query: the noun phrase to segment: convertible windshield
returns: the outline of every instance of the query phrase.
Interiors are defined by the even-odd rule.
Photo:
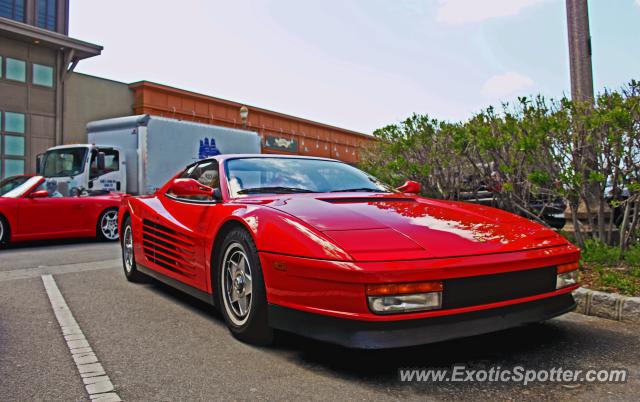
[[[0,197],[13,198],[17,198],[21,196],[28,190],[40,181],[41,177],[39,176],[16,176],[5,179],[0,183]]]
[[[73,176],[81,173],[84,169],[85,156],[88,149],[81,147],[76,148],[66,148],[51,150],[46,153],[44,164],[44,176],[47,177]]]
[[[13,176],[0,181],[0,196],[3,196],[12,190],[18,187],[26,182],[29,178],[29,176]]]
[[[373,177],[349,165],[335,161],[316,159],[292,158],[279,158],[245,158],[228,160],[226,166],[230,193],[233,198],[239,195],[258,194],[313,193],[336,192],[393,192],[393,190]]]

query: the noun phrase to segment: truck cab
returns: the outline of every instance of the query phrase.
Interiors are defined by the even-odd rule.
[[[98,146],[91,144],[76,144],[59,146],[48,149],[45,153],[38,156],[37,170],[39,174],[43,176],[49,181],[55,181],[59,191],[64,196],[73,196],[89,191],[101,191],[126,192],[126,166],[125,155],[118,147],[108,146]]]

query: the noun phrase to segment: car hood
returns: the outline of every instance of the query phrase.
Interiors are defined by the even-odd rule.
[[[363,196],[359,194],[352,196],[299,196],[283,197],[266,204],[270,207],[296,217],[322,232],[356,259],[367,260],[434,258],[489,254],[527,250],[568,244],[565,239],[546,227],[505,211],[470,203],[441,201],[417,197],[408,197],[404,195],[385,195]]]

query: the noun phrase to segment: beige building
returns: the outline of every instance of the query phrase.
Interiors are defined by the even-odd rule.
[[[69,74],[80,60],[99,55],[103,47],[68,37],[68,0],[0,0],[0,178],[18,174],[35,172],[36,155],[49,147],[63,142],[63,132],[64,90]]]

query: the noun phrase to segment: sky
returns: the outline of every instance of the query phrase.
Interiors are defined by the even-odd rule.
[[[104,46],[103,55],[80,62],[75,71],[125,82],[147,80],[366,133],[418,113],[444,120],[464,120],[484,108],[525,95],[538,94],[556,98],[570,92],[565,0],[180,0],[71,0],[70,36]],[[593,55],[595,91],[618,88],[632,79],[640,79],[640,0],[589,0],[589,8]]]

